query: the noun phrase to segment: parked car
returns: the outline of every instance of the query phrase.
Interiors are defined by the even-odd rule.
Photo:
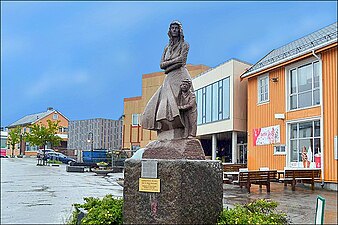
[[[43,154],[44,150],[43,149],[39,149],[37,152],[37,158],[43,158],[43,156],[44,152]],[[52,149],[45,149],[45,154],[51,153],[51,152],[55,153],[56,152]]]
[[[63,162],[61,163],[69,164],[69,162],[76,162],[76,160],[65,155],[61,153],[55,152],[50,152],[46,154],[46,158],[52,160],[57,160]]]

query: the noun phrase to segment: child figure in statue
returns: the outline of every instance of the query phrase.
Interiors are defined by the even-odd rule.
[[[178,102],[178,109],[180,110],[182,119],[185,127],[184,132],[184,138],[192,138],[196,137],[197,123],[196,125],[197,117],[197,109],[196,98],[194,93],[191,89],[192,82],[188,79],[184,79],[181,83],[180,88],[180,92]]]

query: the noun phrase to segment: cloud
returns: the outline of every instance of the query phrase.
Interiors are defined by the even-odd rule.
[[[56,93],[73,86],[84,87],[90,83],[90,79],[89,74],[85,71],[77,70],[79,71],[67,71],[69,72],[61,71],[53,71],[44,73],[42,76],[38,77],[35,81],[28,85],[29,88],[26,89],[26,96],[33,98],[44,95],[48,93],[57,91]]]

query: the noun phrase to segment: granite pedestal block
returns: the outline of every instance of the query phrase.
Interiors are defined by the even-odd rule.
[[[123,212],[124,220],[124,224],[215,224],[219,215],[223,208],[222,201],[223,197],[222,176],[222,167],[220,161],[198,160],[173,160],[157,159],[157,178],[160,179],[160,193],[139,192],[139,178],[141,178],[141,173],[142,161],[146,161],[150,159],[135,160],[131,158],[125,162],[124,183],[124,208]]]
[[[163,140],[159,140],[153,141],[147,144],[144,151],[143,156],[144,159],[180,159],[201,160],[205,160],[205,155],[202,146],[199,140],[195,138],[190,139],[185,139]]]

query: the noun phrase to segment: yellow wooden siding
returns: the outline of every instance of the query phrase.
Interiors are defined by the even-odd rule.
[[[285,124],[283,120],[275,119],[275,113],[285,113],[285,89],[284,85],[285,81],[284,68],[279,68],[269,73],[269,103],[259,104],[258,103],[257,77],[249,79],[248,86],[248,157],[248,167],[250,170],[254,169],[258,169],[261,167],[268,167],[272,169],[283,169],[285,165],[285,155],[274,155],[273,144],[268,145],[256,146],[253,145],[253,128],[259,128],[280,125],[280,143],[285,145]],[[278,78],[278,82],[272,82],[270,78]]]
[[[285,166],[285,156],[281,156],[273,155],[273,145],[253,146],[253,129],[265,127],[279,124],[281,127],[281,144],[285,144],[286,132],[286,121],[297,120],[314,117],[321,116],[321,107],[319,106],[298,110],[286,112],[285,103],[285,67],[280,67],[270,72],[269,75],[270,80],[269,85],[269,102],[261,105],[257,104],[257,80],[258,76],[248,78],[248,165],[249,169],[257,169],[260,167],[267,167],[281,169]],[[338,135],[338,97],[337,54],[337,48],[336,46],[321,52],[322,60],[322,68],[323,106],[324,110],[323,115],[323,125],[324,131],[323,138],[324,148],[323,152],[324,156],[324,180],[328,182],[337,182],[338,176],[338,160],[334,160],[334,137]],[[285,113],[285,121],[274,119],[274,113]],[[278,82],[273,83],[270,79],[276,77],[278,78]]]
[[[334,136],[338,136],[338,105],[338,89],[337,84],[338,80],[337,75],[337,47],[336,47],[322,53],[322,60],[323,82],[323,98],[324,114],[323,118],[324,126],[324,177],[325,181],[337,182],[337,174],[338,166],[337,168],[338,160],[334,160]]]
[[[318,118],[321,114],[321,107],[319,106],[315,106],[317,107],[313,107],[305,109],[298,110],[292,111],[286,113],[286,120],[296,120],[304,118],[309,118],[318,116]]]

